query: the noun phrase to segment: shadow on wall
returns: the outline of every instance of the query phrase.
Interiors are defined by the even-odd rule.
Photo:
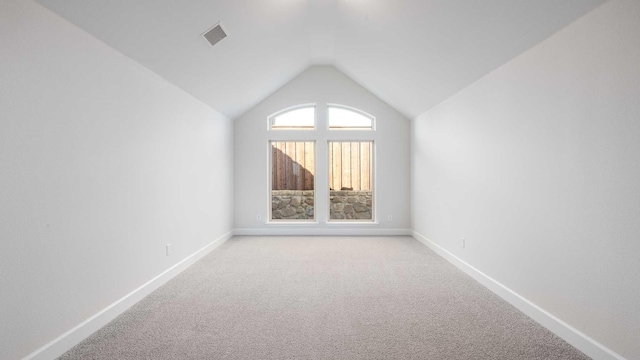
[[[313,142],[272,142],[272,190],[314,190],[314,155]]]

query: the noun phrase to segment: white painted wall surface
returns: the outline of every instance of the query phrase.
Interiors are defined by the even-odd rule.
[[[406,233],[410,223],[409,214],[409,120],[333,67],[327,66],[313,66],[308,69],[235,121],[235,225],[237,233],[258,234],[390,234]],[[267,130],[267,117],[281,110],[298,104],[317,104],[318,129],[314,131],[297,131],[303,140],[323,139],[350,140],[373,139],[376,147],[375,202],[377,224],[327,224],[328,210],[328,173],[318,169],[327,169],[326,140],[316,142],[316,171],[315,175],[316,203],[315,207],[318,224],[302,225],[264,224],[269,215],[270,200],[268,182],[268,143],[271,135],[275,140],[283,138],[289,134]],[[347,131],[327,131],[326,126],[326,103],[344,105],[359,109],[376,117],[376,131],[365,134]],[[393,215],[393,221],[387,221],[388,215]],[[257,215],[263,220],[257,221]]]
[[[412,121],[412,222],[414,230],[610,349],[629,359],[640,359],[640,92],[640,2],[629,0],[612,0]],[[466,249],[459,246],[461,236],[466,238]]]
[[[0,6],[0,359],[22,358],[106,307],[232,229],[232,126],[229,120],[157,76],[31,1],[2,0]],[[173,243],[173,255],[165,256],[166,243]]]

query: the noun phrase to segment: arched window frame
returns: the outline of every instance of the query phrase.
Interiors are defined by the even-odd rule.
[[[316,104],[310,103],[306,104],[301,104],[280,110],[272,115],[268,116],[267,121],[267,129],[270,131],[285,131],[296,130],[310,131],[317,130],[318,121],[317,119],[318,117]],[[282,128],[278,128],[273,126],[274,120],[279,117],[292,112],[297,111],[304,109],[313,109],[313,127],[298,127]]]
[[[329,103],[326,105],[327,109],[327,120],[326,122],[327,130],[334,131],[375,131],[376,125],[376,117],[366,112],[356,108],[340,104]],[[371,123],[371,127],[358,127],[332,128],[330,122],[331,121],[329,113],[332,108],[344,110],[349,111],[364,117],[370,119]]]
[[[276,141],[298,142],[303,141],[314,143],[315,174],[314,179],[314,218],[306,220],[287,220],[273,219],[271,197],[267,203],[268,217],[266,224],[276,226],[281,225],[312,226],[378,225],[376,201],[377,203],[376,169],[377,165],[376,156],[376,117],[367,112],[354,107],[335,103],[320,103],[303,103],[284,108],[275,112],[267,117],[268,161],[268,190],[271,195],[272,189],[272,173],[271,142]],[[372,200],[371,219],[330,219],[329,198],[330,193],[329,184],[329,152],[328,147],[330,142],[343,142],[366,141],[372,142],[371,164]],[[338,108],[353,112],[371,120],[371,128],[352,128],[338,129],[329,127],[329,108]],[[314,107],[314,128],[272,128],[273,119],[289,112]]]

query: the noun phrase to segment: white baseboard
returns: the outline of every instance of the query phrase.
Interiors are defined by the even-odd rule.
[[[262,228],[253,228],[235,229],[234,235],[256,236],[411,236],[413,232],[409,229],[392,229],[360,228],[342,228],[337,226],[332,228],[304,227],[281,227],[277,226]]]
[[[56,358],[105,325],[142,299],[199,260],[211,251],[235,235],[278,236],[288,235],[301,236],[307,235],[348,236],[401,236],[410,235],[450,262],[509,303],[593,359],[612,360],[624,360],[624,358],[510,289],[482,272],[419,233],[406,229],[357,229],[325,228],[320,229],[290,228],[257,228],[255,229],[238,229],[229,232],[217,239],[157,276],[138,288],[47,344],[27,356],[22,360],[48,360]]]
[[[27,356],[22,360],[49,360],[57,358],[131,307],[136,303],[167,282],[203,257],[217,247],[233,236],[233,231],[230,231],[194,253],[120,299],[60,336]]]
[[[576,348],[594,359],[611,360],[624,360],[623,357],[563,321],[484,273],[424,236],[412,230],[413,237],[425,245],[496,294],[546,328]]]

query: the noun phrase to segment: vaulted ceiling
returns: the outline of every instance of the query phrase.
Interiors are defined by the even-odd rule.
[[[606,0],[275,0],[37,0],[43,5],[232,119],[239,116],[308,67],[317,64],[333,65],[408,117],[413,118],[549,36]],[[221,21],[230,35],[212,48],[200,35]]]

